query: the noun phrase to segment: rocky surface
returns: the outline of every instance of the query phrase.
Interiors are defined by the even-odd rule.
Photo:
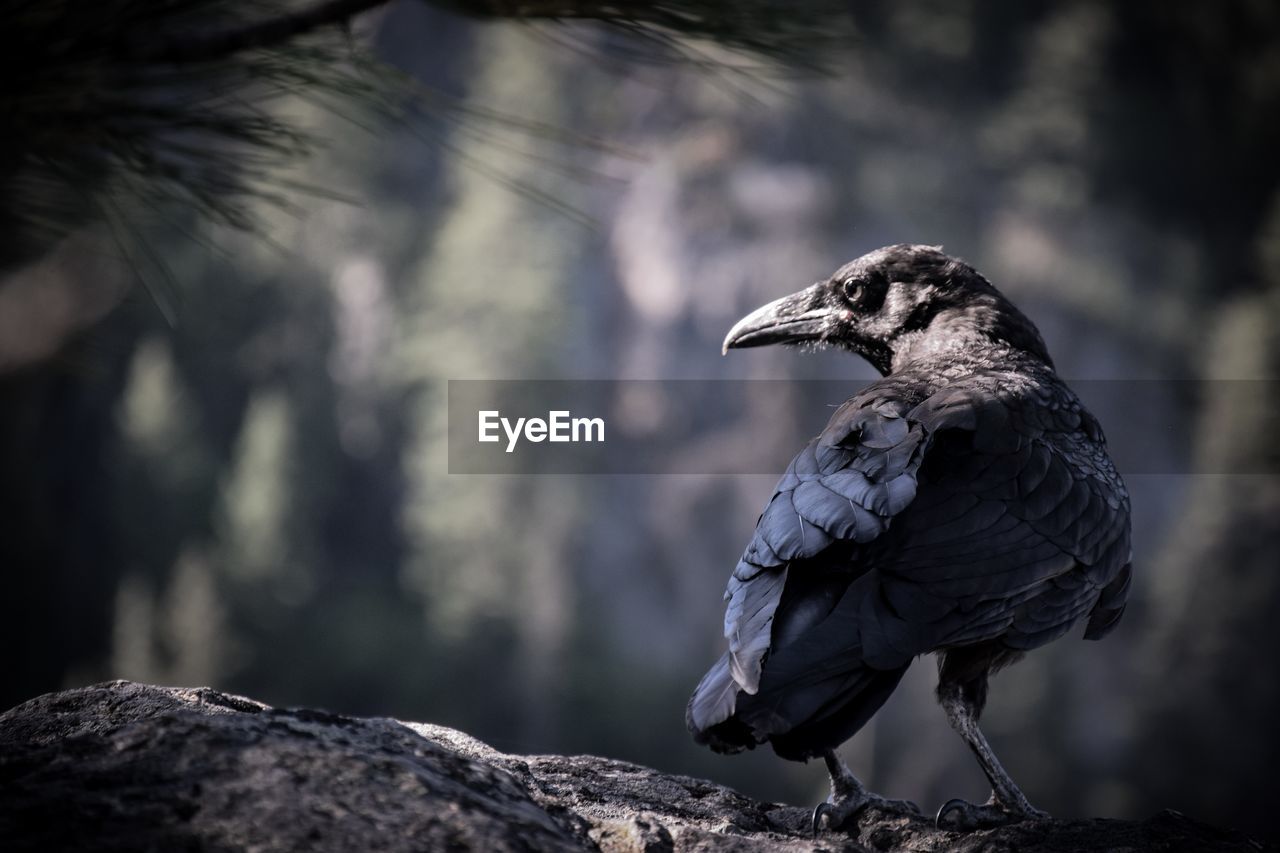
[[[357,719],[315,710],[275,708],[208,689],[178,689],[119,681],[39,697],[0,715],[0,850],[421,851],[448,850],[755,851],[1199,850],[1251,851],[1265,848],[1245,837],[1167,811],[1141,822],[1105,820],[1053,821],[968,833],[938,831],[927,821],[868,812],[854,831],[810,837],[806,810],[756,801],[709,782],[592,756],[507,756],[453,729],[381,718]]]

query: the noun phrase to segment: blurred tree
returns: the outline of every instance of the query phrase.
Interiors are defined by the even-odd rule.
[[[1280,331],[1280,217],[1275,214],[1257,241],[1257,257],[1267,290],[1232,297],[1216,312],[1205,351],[1204,397],[1195,426],[1197,469],[1211,474],[1197,478],[1157,567],[1165,576],[1153,601],[1135,756],[1148,770],[1142,798],[1145,807],[1176,807],[1219,815],[1261,835],[1275,834],[1269,816],[1271,780],[1280,757],[1280,740],[1270,734],[1280,713],[1280,685],[1270,676],[1269,659],[1280,646],[1280,627],[1273,615],[1280,607],[1280,577],[1275,570],[1280,512],[1280,455],[1275,438],[1280,432]]]
[[[336,392],[305,369],[289,400],[267,409],[260,386],[292,379],[290,365],[303,355],[266,341],[278,333],[309,346],[310,322],[329,323],[327,296],[297,294],[245,279],[249,267],[274,276],[280,263],[262,261],[262,250],[224,233],[218,253],[209,247],[211,227],[279,238],[304,209],[333,193],[335,180],[307,180],[305,159],[316,149],[325,114],[362,124],[367,113],[396,127],[423,124],[405,118],[406,109],[447,127],[430,138],[447,142],[459,123],[502,123],[536,134],[568,133],[512,101],[499,114],[439,87],[413,82],[374,61],[359,40],[342,37],[357,13],[385,4],[372,0],[284,3],[190,0],[33,3],[5,0],[0,5],[12,41],[0,61],[0,183],[5,200],[0,208],[0,304],[13,346],[1,355],[3,408],[23,415],[6,421],[3,435],[6,528],[21,531],[0,544],[0,564],[12,579],[2,621],[15,638],[49,635],[54,641],[25,655],[0,692],[0,705],[61,682],[70,662],[100,656],[119,577],[136,563],[149,574],[127,587],[133,600],[166,579],[191,537],[211,537],[221,470],[231,465],[236,443],[247,405],[255,436],[264,410],[289,413],[310,425],[293,445],[313,485],[366,476],[334,458],[329,469],[318,468],[317,446],[341,447],[345,439],[313,426]],[[634,37],[631,58],[682,58],[688,38],[701,38],[795,67],[813,67],[843,18],[841,4],[823,1],[795,9],[777,0],[695,0],[679,4],[583,2],[563,4],[440,3],[463,14],[557,23],[570,18],[601,20]],[[87,252],[124,260],[149,286],[154,303],[172,325],[180,308],[185,321],[181,334],[157,328],[144,307],[130,306],[86,348],[40,367],[79,329],[96,321],[128,293],[118,285],[99,296],[100,271],[74,276],[63,269]],[[327,521],[324,493],[304,487],[280,522]],[[395,550],[395,532],[378,538],[377,523],[395,525],[396,507],[371,505],[368,534]],[[68,233],[101,222],[108,246],[60,243]],[[223,531],[252,538],[242,509],[230,511]],[[57,248],[48,274],[14,273]],[[324,573],[313,552],[290,554],[291,564]],[[169,412],[170,419],[147,425],[129,412]],[[115,407],[125,395],[124,435],[115,432]],[[454,44],[438,38],[427,52],[448,57]],[[60,537],[58,526],[83,517],[75,537]],[[395,469],[398,447],[388,440],[381,460]],[[247,363],[218,362],[217,355],[241,349]],[[91,310],[47,312],[66,302],[93,306]],[[233,250],[242,261],[233,267],[214,255]],[[84,393],[81,370],[92,374],[91,391]],[[380,563],[394,578],[396,557]]]

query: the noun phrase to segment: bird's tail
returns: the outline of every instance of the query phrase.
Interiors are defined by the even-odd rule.
[[[730,656],[727,652],[704,676],[693,693],[686,710],[686,723],[696,742],[706,745],[718,753],[734,753],[753,748],[762,741],[750,728],[739,721],[734,715],[740,688],[731,675]]]
[[[732,677],[727,653],[703,676],[688,705],[685,720],[696,741],[720,753],[738,753],[768,741],[781,757],[802,761],[838,746],[859,730],[882,705],[895,688],[907,666],[881,671],[849,660],[834,672],[825,672],[821,661],[810,670],[797,672],[791,679],[781,666],[783,678],[772,679],[767,668],[758,694],[745,694]]]

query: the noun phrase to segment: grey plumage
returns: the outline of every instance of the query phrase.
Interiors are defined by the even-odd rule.
[[[838,408],[824,431],[796,456],[776,487],[729,582],[724,629],[730,649],[701,682],[688,706],[687,719],[695,738],[719,751],[732,752],[769,742],[782,757],[799,759],[829,754],[878,710],[915,656],[940,654],[940,696],[962,737],[974,738],[989,673],[1067,632],[1076,621],[1089,617],[1085,636],[1095,640],[1114,627],[1123,611],[1130,576],[1129,503],[1097,422],[1058,377],[1036,327],[972,268],[928,246],[892,246],[855,260],[826,281],[764,307],[739,323],[725,342],[727,347],[815,341],[847,348],[867,358],[885,375]],[[1034,813],[1009,779],[995,775],[996,799],[1021,798],[1001,813]],[[993,773],[982,749],[971,741],[989,776]]]

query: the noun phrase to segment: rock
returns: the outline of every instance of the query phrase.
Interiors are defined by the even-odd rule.
[[[1170,811],[1140,822],[1106,820],[1052,821],[970,833],[940,832],[927,821],[867,813],[855,831],[809,838],[807,810],[755,801],[713,783],[592,756],[508,756],[454,729],[382,718],[359,719],[308,709],[280,709],[209,689],[168,688],[118,681],[39,697],[0,714],[0,849],[7,851],[207,850],[240,851],[600,850],[610,853],[662,853],[666,851],[1061,850],[1093,849],[1255,851],[1262,846],[1235,832],[1219,830]]]

